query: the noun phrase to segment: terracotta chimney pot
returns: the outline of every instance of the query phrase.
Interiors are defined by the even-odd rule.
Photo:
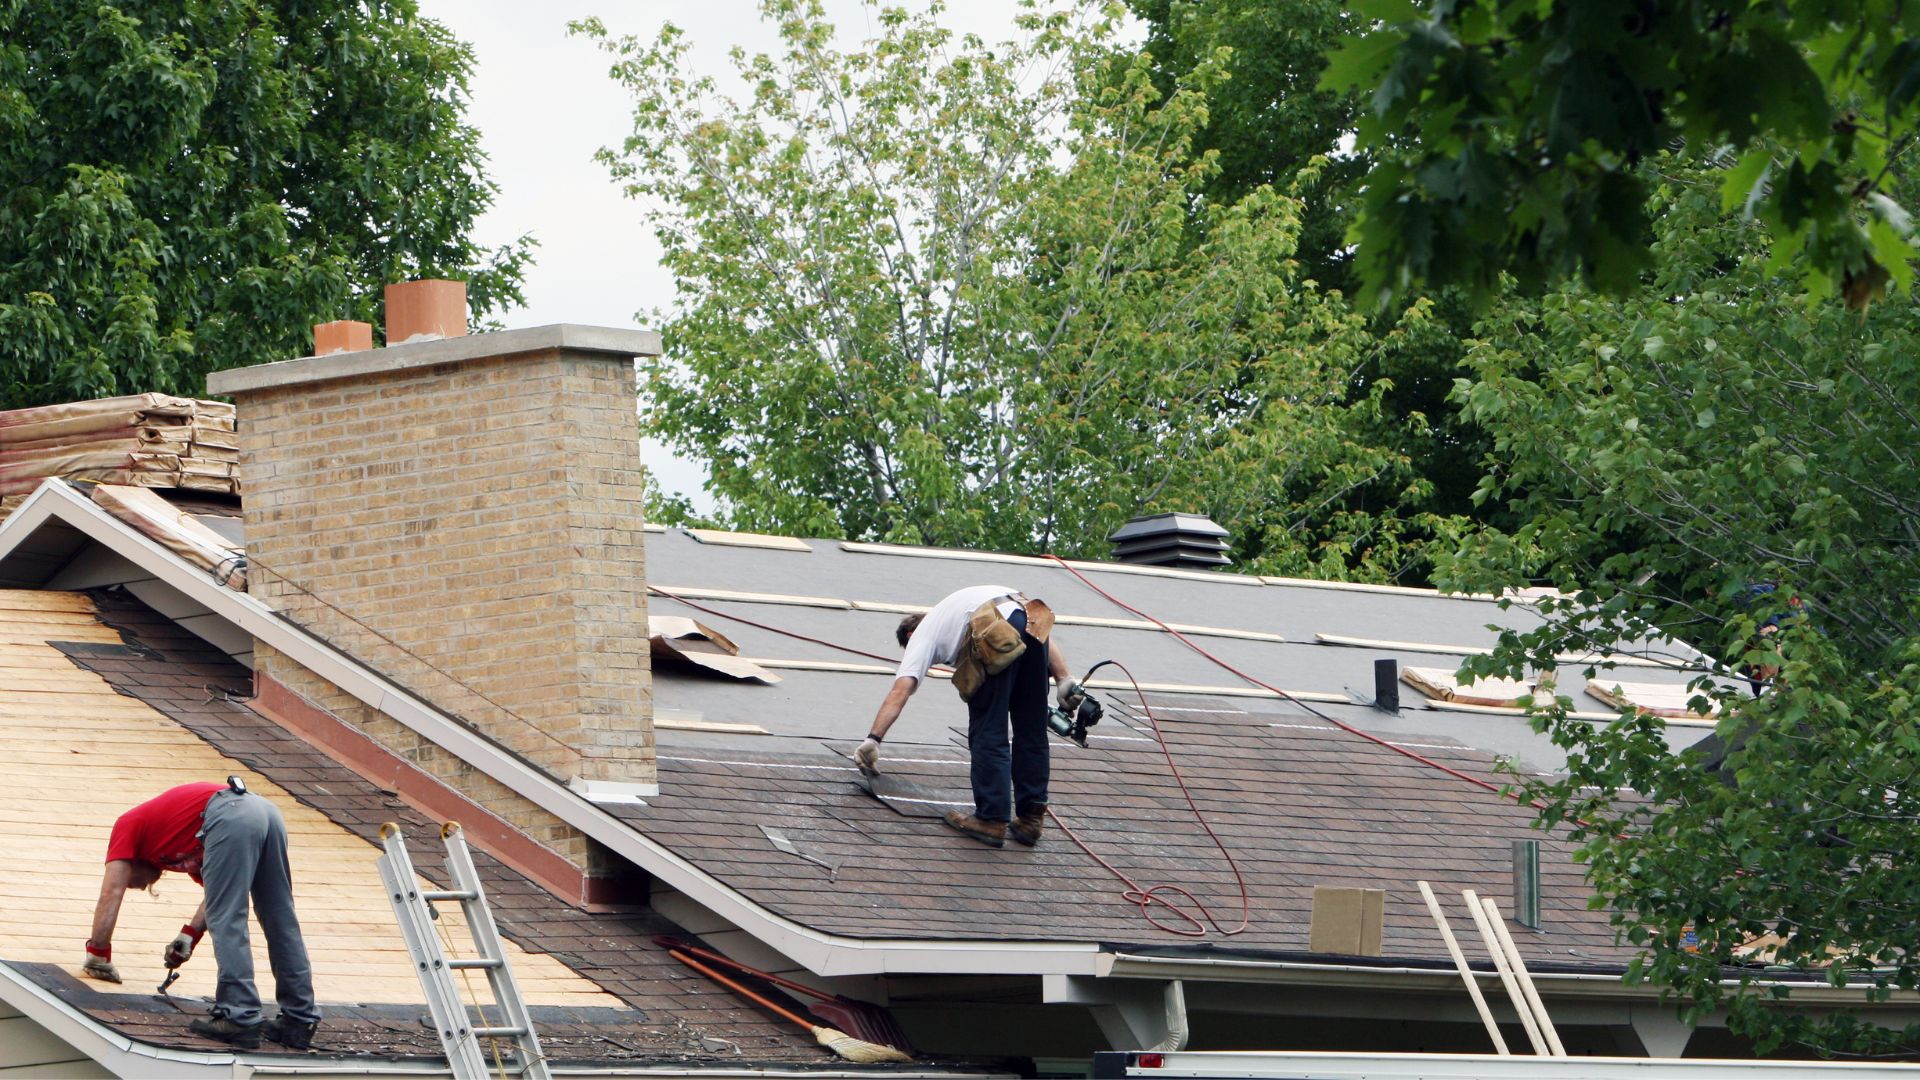
[[[384,290],[386,311],[386,345],[392,346],[415,341],[460,337],[467,334],[468,311],[465,281],[423,279],[387,285]]]
[[[314,356],[323,356],[337,353],[369,350],[373,348],[372,325],[365,322],[350,320],[338,320],[314,325]]]

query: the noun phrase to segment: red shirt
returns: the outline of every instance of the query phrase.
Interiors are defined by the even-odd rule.
[[[198,836],[207,802],[226,785],[210,782],[200,782],[177,786],[128,810],[117,819],[110,834],[106,860],[143,860],[166,870],[187,873],[198,883],[204,846]]]

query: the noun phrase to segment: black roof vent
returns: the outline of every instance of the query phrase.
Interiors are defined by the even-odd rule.
[[[1205,516],[1183,513],[1166,513],[1134,518],[1110,535],[1116,560],[1125,563],[1196,569],[1208,569],[1230,565],[1228,531]]]

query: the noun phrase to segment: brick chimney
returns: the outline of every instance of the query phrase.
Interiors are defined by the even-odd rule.
[[[388,290],[388,308],[408,311],[412,342],[218,372],[207,380],[210,392],[234,396],[239,410],[251,593],[450,713],[456,714],[592,798],[625,798],[658,792],[653,748],[634,356],[658,354],[658,334],[565,324],[469,336],[433,336],[466,324],[463,287],[451,311],[447,283],[419,281]],[[301,693],[489,806],[517,802],[503,788],[263,646],[255,656],[257,673]],[[586,841],[526,802],[505,815],[586,867]]]

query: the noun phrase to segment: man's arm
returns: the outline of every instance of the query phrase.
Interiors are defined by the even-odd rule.
[[[130,860],[113,860],[106,863],[92,927],[91,938],[92,942],[102,947],[110,946],[118,915],[131,878],[132,864]]]
[[[907,701],[916,691],[920,680],[910,677],[898,677],[895,681],[882,703],[870,728],[870,734],[878,739],[883,739],[902,711]]]
[[[1048,665],[1049,673],[1056,685],[1062,685],[1071,680],[1070,671],[1062,650],[1058,646],[1057,642],[1049,640],[1048,645]]]
[[[854,752],[853,758],[861,772],[868,776],[878,776],[879,745],[918,686],[919,680],[910,676],[897,677],[882,703],[866,738]]]
[[[122,859],[107,862],[93,920],[83,972],[94,978],[117,983],[121,980],[111,961],[111,941],[125,893],[131,880],[132,861]]]

